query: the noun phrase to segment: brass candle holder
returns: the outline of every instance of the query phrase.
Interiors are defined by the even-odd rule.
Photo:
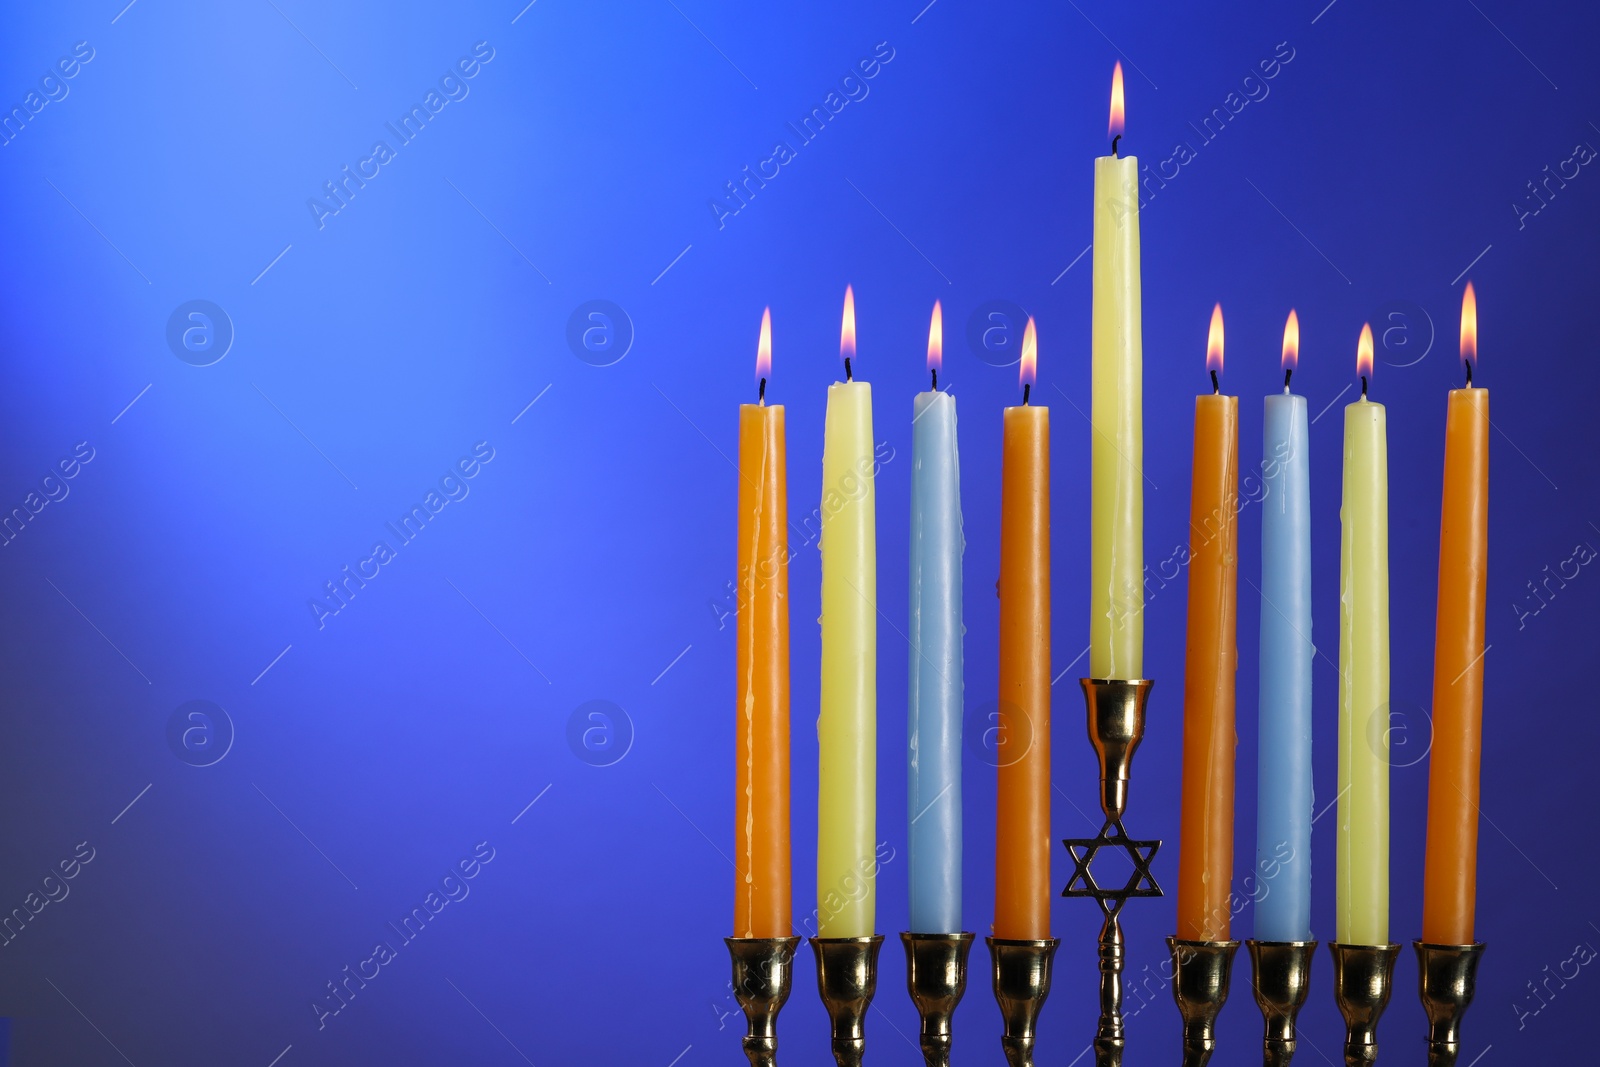
[[[798,937],[768,938],[725,938],[732,961],[732,985],[735,998],[747,1017],[747,1033],[741,1043],[751,1067],[776,1067],[777,1039],[776,1025],[779,1012],[789,997],[792,986],[794,956],[800,941]]]
[[[1348,1067],[1375,1064],[1378,1056],[1377,1025],[1390,999],[1394,966],[1400,950],[1400,945],[1350,945],[1329,943],[1334,960],[1334,993],[1338,1007],[1346,1023],[1345,1061]]]
[[[883,941],[882,934],[860,937],[812,937],[810,941],[816,956],[819,993],[830,1019],[832,1052],[838,1067],[862,1067],[865,1047],[864,1021],[876,991],[878,957]]]
[[[1429,1021],[1428,1052],[1428,1067],[1455,1067],[1461,1050],[1460,1023],[1475,994],[1477,967],[1485,947],[1483,943],[1464,945],[1430,944],[1419,940],[1413,943],[1418,957],[1420,996]]]
[[[921,1020],[920,1045],[926,1067],[949,1067],[953,1033],[952,1029],[953,1015],[965,992],[969,952],[975,935],[966,932],[946,935],[901,932],[907,959],[907,988]]]
[[[1032,1067],[1037,1018],[1050,992],[1053,961],[1060,940],[1054,938],[1033,940],[996,938],[991,936],[987,940],[992,959],[994,992],[1003,1020],[1002,1046],[1009,1067]]]
[[[1274,941],[1248,940],[1247,945],[1252,962],[1252,985],[1254,995],[1265,1021],[1263,1067],[1288,1067],[1296,1050],[1296,1019],[1308,995],[1312,960],[1317,941]]]
[[[1123,825],[1131,777],[1131,761],[1143,737],[1146,704],[1153,682],[1149,680],[1116,680],[1081,678],[1086,700],[1088,735],[1099,765],[1100,803],[1106,821],[1096,838],[1063,840],[1075,867],[1062,896],[1094,898],[1102,911],[1103,921],[1099,937],[1100,1013],[1094,1043],[1096,1067],[1120,1067],[1125,1042],[1121,982],[1126,947],[1119,914],[1129,897],[1161,897],[1162,892],[1149,867],[1162,841],[1130,839]],[[1134,866],[1125,886],[1102,887],[1096,882],[1091,869],[1095,857],[1101,849],[1122,849]]]
[[[1215,1023],[1228,997],[1232,964],[1239,942],[1186,940],[1168,937],[1173,966],[1173,995],[1183,1020],[1183,1067],[1205,1067],[1216,1048]]]

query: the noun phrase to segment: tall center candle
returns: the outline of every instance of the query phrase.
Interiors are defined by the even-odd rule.
[[[1001,500],[999,599],[999,705],[1001,738],[998,754],[995,913],[992,936],[1004,939],[1049,939],[1049,907],[1054,894],[1050,881],[1050,682],[1049,409],[1028,403],[1036,365],[1036,329],[1031,317],[1024,331],[1021,368],[1024,403],[1004,410]]]
[[[1336,938],[1345,945],[1381,945],[1388,944],[1389,892],[1389,791],[1388,722],[1390,675],[1389,652],[1388,479],[1385,407],[1367,399],[1368,381],[1374,365],[1371,327],[1363,326],[1358,349],[1358,371],[1362,380],[1362,396],[1346,407],[1341,515],[1339,736],[1339,781],[1336,886]]]
[[[1113,154],[1095,159],[1093,241],[1091,513],[1091,602],[1089,676],[1104,679],[1140,679],[1143,671],[1144,598],[1142,456],[1142,328],[1140,260],[1138,158],[1117,156],[1115,149],[1123,128],[1123,85],[1120,62],[1113,75],[1111,122]]]
[[[789,625],[785,431],[784,407],[764,404],[771,363],[770,313],[763,313],[758,351],[759,403],[740,407],[738,544],[739,608],[737,617],[736,848],[735,937],[778,938],[791,936],[789,705]]]
[[[961,745],[963,696],[962,556],[964,549],[960,500],[955,396],[938,388],[942,349],[942,308],[936,301],[930,326],[928,357],[932,388],[915,396],[912,425],[913,463],[911,490],[908,721],[909,922],[912,933],[961,933],[962,841]]]
[[[853,291],[847,289],[840,345],[846,380],[829,386],[825,426],[820,546],[822,571],[820,712],[818,717],[819,767],[817,881],[819,938],[864,937],[875,933],[876,645],[876,573],[873,435],[870,385],[854,380],[855,326]]]
[[[1219,304],[1212,313],[1206,358],[1214,392],[1196,397],[1192,483],[1184,701],[1184,727],[1177,920],[1178,939],[1194,941],[1226,941],[1230,936],[1236,733],[1235,722],[1238,472],[1238,398],[1220,394],[1220,375],[1223,365],[1223,320]]]
[[[1255,905],[1254,936],[1261,941],[1310,941],[1310,851],[1312,808],[1312,669],[1315,650],[1312,644],[1308,424],[1306,398],[1290,393],[1290,381],[1298,363],[1299,322],[1292,310],[1285,327],[1283,347],[1284,389],[1282,395],[1269,395],[1264,402],[1262,534],[1259,664],[1259,730],[1256,877],[1266,883],[1266,893]]]

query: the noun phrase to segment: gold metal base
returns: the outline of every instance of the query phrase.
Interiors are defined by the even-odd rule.
[[[987,943],[992,957],[994,993],[1004,1022],[1002,1044],[1009,1067],[1033,1067],[1036,1022],[1050,991],[1053,959],[1059,943],[1059,939],[1022,940],[987,937]]]
[[[1246,942],[1252,962],[1254,996],[1265,1020],[1263,1067],[1289,1067],[1296,1048],[1296,1018],[1308,995],[1312,960],[1317,941],[1264,941],[1252,939]]]
[[[920,1044],[926,1067],[949,1067],[953,1035],[952,1024],[953,1014],[964,994],[967,978],[968,957],[974,937],[973,933],[943,934],[924,934],[901,932],[906,953],[908,991],[921,1019]]]
[[[791,993],[794,955],[801,938],[730,938],[725,938],[732,961],[733,974],[732,985],[735,998],[747,1017],[747,1033],[741,1043],[751,1067],[776,1067],[777,1037],[776,1026],[778,1014]]]
[[[883,942],[882,934],[864,937],[842,938],[812,937],[810,941],[816,955],[818,988],[831,1022],[832,1051],[838,1067],[861,1067],[865,1048],[864,1021],[876,990],[878,956]]]
[[[1419,941],[1413,943],[1418,957],[1420,996],[1429,1021],[1429,1067],[1455,1067],[1461,1050],[1460,1023],[1475,994],[1477,967],[1485,947],[1483,943],[1467,945],[1440,945]]]
[[[1348,945],[1329,943],[1334,960],[1334,992],[1337,1004],[1346,1024],[1345,1060],[1347,1067],[1362,1067],[1378,1062],[1377,1026],[1391,996],[1393,971],[1400,948],[1398,944],[1378,945]]]
[[[1205,1067],[1216,1048],[1215,1023],[1228,997],[1232,963],[1239,941],[1195,941],[1169,937],[1167,941],[1173,962],[1173,996],[1183,1020],[1183,1067]]]

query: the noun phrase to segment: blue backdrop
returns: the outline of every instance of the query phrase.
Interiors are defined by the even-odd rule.
[[[1459,383],[1455,328],[1465,278],[1478,286],[1494,426],[1479,934],[1489,945],[1463,1063],[1553,1062],[1574,1053],[1600,983],[1586,967],[1600,938],[1589,854],[1596,725],[1583,681],[1597,615],[1592,255],[1600,216],[1594,12],[1556,3],[1243,0],[1215,5],[815,3],[756,8],[699,1],[313,4],[298,0],[100,0],[9,11],[0,40],[0,511],[0,670],[6,692],[0,775],[0,1002],[18,1064],[628,1063],[688,1067],[742,1063],[723,938],[731,921],[735,405],[749,400],[759,314],[774,309],[773,399],[788,405],[792,515],[818,505],[824,385],[836,377],[838,314],[846,282],[859,298],[861,376],[873,382],[880,441],[880,836],[897,855],[881,873],[879,930],[905,927],[904,642],[910,415],[932,300],[945,302],[948,380],[962,412],[970,721],[994,698],[999,412],[1017,393],[1004,330],[974,346],[968,327],[994,309],[1025,309],[1040,322],[1040,399],[1053,406],[1057,837],[1093,833],[1093,761],[1080,725],[1086,611],[1091,157],[1104,152],[1108,74],[1120,58],[1128,81],[1128,150],[1152,168],[1143,218],[1148,559],[1154,571],[1186,539],[1191,428],[1211,304],[1223,302],[1246,468],[1260,460],[1260,397],[1278,386],[1279,330],[1294,306],[1305,330],[1298,385],[1313,411],[1317,796],[1334,799],[1339,447],[1361,323],[1380,338],[1374,396],[1389,404],[1393,647],[1393,936],[1418,935],[1445,390]],[[1129,828],[1167,840],[1155,873],[1175,887],[1184,588],[1181,574],[1149,602],[1147,671],[1157,682]],[[792,564],[796,915],[813,908],[819,560],[812,541]],[[1174,921],[1171,897],[1130,905],[1130,1063],[1173,1062],[1179,1019],[1157,974]],[[1071,1063],[1093,1035],[1095,908],[1063,899],[1052,910],[1063,945],[1040,1037],[1045,1061]],[[992,904],[993,772],[974,751],[967,764],[966,926],[984,934]],[[1253,850],[1257,600],[1240,586],[1238,875]],[[877,1064],[918,1063],[900,950],[890,943],[869,1031]],[[793,1062],[822,1062],[827,1032],[807,955],[782,1029]],[[1408,948],[1382,1033],[1394,1059],[1417,1060],[1424,1025]],[[964,1059],[999,1063],[997,1012],[980,968],[957,1020]],[[1332,1060],[1341,1035],[1323,951],[1302,1021],[1307,1042]],[[1261,1020],[1240,977],[1220,1028],[1235,1063],[1255,1054]],[[1314,926],[1332,936],[1333,825],[1316,824]],[[1259,511],[1241,519],[1241,576],[1258,573]]]

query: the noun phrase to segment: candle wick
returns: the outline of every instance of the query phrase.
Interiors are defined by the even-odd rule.
[[[1284,386],[1284,391],[1287,395],[1290,391],[1290,382],[1293,372],[1293,367],[1285,367]]]
[[[1031,388],[1031,383],[1023,383],[1023,405],[1026,406],[1029,404],[1029,400]]]
[[[853,374],[851,366],[851,361],[850,357],[844,357],[844,366],[846,377],[846,381],[853,381]]]
[[[932,389],[937,392],[938,388],[938,371],[936,367],[930,369],[932,384]],[[1469,374],[1469,385],[1470,383],[1470,372]]]
[[[1473,384],[1473,372],[1471,360],[1463,360],[1465,369],[1466,385],[1467,388],[1472,388]]]
[[[1118,151],[1118,144],[1123,134],[1119,133],[1112,138],[1111,146],[1113,158],[1120,158]]]
[[[1366,400],[1368,392],[1368,379],[1366,375],[1361,375],[1361,398]]]
[[[1217,395],[1220,391],[1220,387],[1217,370],[1211,368],[1209,372],[1213,389],[1213,395]]]
[[[758,391],[758,402],[764,405],[764,398],[767,381],[766,377],[762,377],[759,382]]]

